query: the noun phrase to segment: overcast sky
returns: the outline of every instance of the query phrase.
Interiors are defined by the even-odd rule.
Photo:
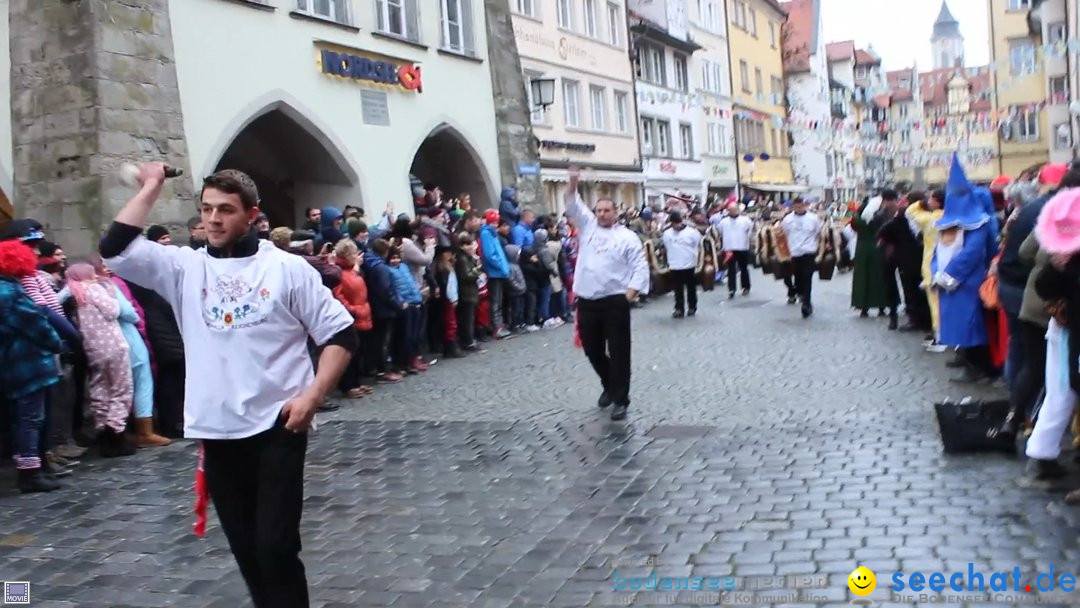
[[[865,48],[871,44],[882,60],[884,69],[892,70],[908,67],[917,61],[920,72],[933,68],[930,44],[933,24],[940,12],[941,0],[822,0],[822,27],[826,42],[854,40],[857,46]],[[965,58],[968,66],[982,65],[989,62],[987,0],[949,0],[949,9],[960,24],[960,28],[965,40]]]

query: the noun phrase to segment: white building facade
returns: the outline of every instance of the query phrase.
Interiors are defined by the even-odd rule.
[[[784,26],[785,74],[790,130],[792,141],[792,165],[795,182],[808,187],[807,195],[823,198],[831,185],[828,170],[828,157],[832,154],[833,132],[831,126],[829,68],[820,22],[820,0],[794,0],[784,5],[788,12],[788,19]]]
[[[733,107],[731,95],[731,80],[727,33],[727,18],[724,0],[688,0],[688,9],[691,19],[691,36],[704,47],[690,57],[690,70],[700,75],[696,91],[702,101],[698,111],[699,118],[697,124],[704,175],[709,193],[723,199],[733,192],[738,183],[735,150]]]
[[[667,197],[694,198],[705,201],[707,183],[701,155],[700,116],[703,96],[696,91],[701,87],[701,71],[692,69],[692,56],[703,48],[690,38],[687,6],[684,0],[674,0],[662,3],[649,0],[629,0],[630,31],[634,39],[636,80],[635,91],[637,97],[640,147],[643,164],[645,201],[649,204],[662,204]]]
[[[831,140],[826,158],[826,172],[829,184],[825,198],[834,201],[847,202],[855,200],[861,196],[864,177],[863,154],[859,129],[859,107],[856,101],[854,43],[850,42],[829,43],[826,48],[830,85]]]

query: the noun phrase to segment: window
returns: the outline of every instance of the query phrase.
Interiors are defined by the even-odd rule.
[[[665,70],[665,61],[664,52],[662,48],[646,43],[642,43],[638,45],[637,56],[637,74],[640,79],[646,82],[662,86],[666,86]]]
[[[781,156],[780,152],[779,145],[777,137],[777,131],[774,129],[770,129],[771,150],[769,151],[775,156]]]
[[[1067,150],[1072,148],[1072,137],[1070,124],[1067,121],[1054,126],[1054,132],[1055,148],[1061,150]]]
[[[751,8],[749,10],[748,29],[749,33],[756,38],[757,36],[757,22],[756,18],[757,14],[755,9]]]
[[[716,0],[698,0],[698,20],[700,25],[705,29],[718,33],[723,33],[723,8],[718,4]]]
[[[548,124],[548,113],[542,108],[537,107],[532,96],[533,94],[531,84],[532,80],[543,77],[543,74],[539,72],[527,71],[524,74],[527,99],[531,113],[530,117],[533,124]]]
[[[654,144],[655,136],[654,131],[655,127],[655,123],[654,119],[646,117],[641,117],[640,121],[641,129],[641,148],[643,156],[653,156],[655,147]]]
[[[628,97],[627,93],[615,91],[614,96],[615,114],[616,122],[616,130],[620,133],[627,133],[629,129],[629,118],[630,114]]]
[[[900,104],[898,108],[898,114],[900,119],[906,119],[908,115],[908,108],[907,104]]]
[[[746,29],[746,6],[744,2],[737,0],[734,3],[734,7],[732,19],[733,23],[740,29]]]
[[[684,92],[688,91],[688,70],[686,57],[681,55],[675,54],[674,59],[675,85],[676,89]]]
[[[783,105],[785,102],[784,98],[783,83],[779,77],[771,77],[771,88],[770,92],[771,96],[771,102],[775,105]]]
[[[419,28],[417,0],[376,0],[376,29],[380,32],[400,37],[415,42],[419,42]],[[314,0],[317,5],[321,0]]]
[[[834,169],[833,156],[831,154],[827,155],[826,154],[827,175],[830,178],[832,178],[834,174]]]
[[[1052,77],[1049,82],[1051,103],[1056,104],[1067,104],[1069,101],[1069,88],[1068,81],[1066,76]]]
[[[718,95],[727,95],[727,79],[723,78],[723,64],[703,58],[702,63],[702,89]]]
[[[1026,110],[1021,112],[1017,120],[1018,126],[1018,139],[1025,141],[1034,141],[1039,139],[1039,113],[1035,111]]]
[[[514,0],[513,5],[516,13],[534,18],[537,17],[536,7],[540,0]]]
[[[680,146],[681,158],[688,159],[693,159],[693,132],[691,126],[688,124],[680,124],[679,128],[680,138]]]
[[[658,156],[669,157],[671,152],[671,142],[670,123],[665,121],[656,120],[657,128],[656,147]]]
[[[855,78],[860,79],[864,79],[867,75],[867,71],[865,66],[856,66],[855,71]]]
[[[564,109],[565,115],[565,123],[567,127],[577,127],[580,125],[579,106],[579,86],[578,82],[564,79],[563,84]]]
[[[571,4],[571,0],[557,0],[557,11],[558,25],[563,28],[573,30],[573,8]]]
[[[599,37],[599,17],[597,10],[596,0],[583,0],[584,20],[584,24],[585,34],[590,37],[595,38]]]
[[[1064,42],[1067,36],[1067,30],[1065,22],[1057,22],[1055,23],[1051,23],[1048,27],[1048,40],[1050,44],[1055,44]]]
[[[746,60],[740,60],[740,75],[741,87],[744,92],[749,93],[751,92],[750,87],[748,66]]]
[[[592,129],[599,131],[607,131],[607,114],[605,89],[601,87],[591,86],[590,91]]]
[[[1035,49],[1033,42],[1029,40],[1015,40],[1010,42],[1010,55],[1011,73],[1015,75],[1024,74],[1028,74],[1034,71],[1036,58]]]
[[[770,46],[775,49],[777,47],[776,24],[770,20],[769,25]]]
[[[1012,11],[1016,11],[1027,10],[1031,8],[1031,4],[1030,0],[1009,0],[1008,5],[1008,10]]]
[[[350,24],[350,17],[348,13],[348,4],[346,0],[298,0],[297,5],[297,11],[341,23]]]
[[[615,46],[621,46],[622,42],[622,33],[625,26],[622,16],[620,6],[610,1],[607,5],[608,33],[609,43]]]
[[[763,95],[764,93],[762,72],[760,68],[755,68],[755,77],[756,91],[758,95]]]
[[[718,123],[707,123],[707,150],[710,155],[719,155],[721,146],[720,139],[720,129],[721,125]]]
[[[473,23],[471,5],[471,0],[441,0],[442,8],[442,24],[443,48],[470,56],[475,54],[473,39]]]

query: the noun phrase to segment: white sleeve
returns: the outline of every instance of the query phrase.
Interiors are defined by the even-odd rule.
[[[566,209],[566,213],[577,225],[579,232],[584,232],[586,228],[596,222],[595,215],[588,208],[581,199],[580,195],[575,192],[568,191],[565,197]]]
[[[296,263],[291,263],[288,270],[292,278],[291,283],[292,294],[289,300],[289,306],[292,313],[307,330],[308,334],[317,345],[323,345],[336,334],[352,325],[354,321],[350,313],[332,294],[331,290],[324,286],[318,272],[299,256]]]
[[[152,243],[142,236],[138,236],[123,252],[116,256],[105,260],[108,268],[121,278],[156,292],[165,298],[176,311],[180,300],[179,287],[182,284],[186,265],[195,260],[198,255],[206,255],[187,247],[168,246]]]
[[[633,272],[629,287],[641,294],[648,294],[650,285],[650,275],[649,266],[644,251],[643,245],[639,238],[635,235],[631,234],[631,238],[627,238],[627,255],[631,258],[626,261],[632,266]]]

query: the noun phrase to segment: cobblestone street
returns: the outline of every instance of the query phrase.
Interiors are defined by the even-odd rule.
[[[583,354],[572,346],[569,326],[488,345],[488,352],[460,361],[440,362],[425,374],[324,415],[309,448],[303,554],[315,606],[581,606],[718,604],[709,594],[673,598],[612,588],[629,577],[751,577],[791,574],[828,574],[828,583],[805,605],[848,605],[846,576],[860,564],[877,573],[877,589],[869,598],[888,606],[893,572],[952,573],[1021,571],[1030,585],[1039,572],[1075,572],[1080,562],[1080,511],[1062,505],[1062,492],[1079,481],[1071,479],[1051,488],[1022,481],[1023,461],[996,455],[944,457],[931,409],[934,399],[967,394],[947,381],[946,355],[926,354],[918,336],[887,332],[885,320],[861,320],[847,308],[850,275],[816,285],[815,317],[806,322],[785,302],[781,286],[756,272],[754,293],[729,302],[724,288],[703,297],[697,318],[674,321],[668,296],[635,312],[633,399],[627,423],[611,423],[595,403],[600,388]],[[184,442],[117,461],[84,463],[65,490],[46,495],[0,494],[0,580],[31,582],[32,606],[246,607],[247,594],[212,511],[205,540],[191,534],[195,443]],[[747,591],[755,605],[769,605],[767,591]],[[1060,605],[1080,605],[1080,592],[1072,592]],[[969,605],[1008,605],[1017,601],[985,601]]]

